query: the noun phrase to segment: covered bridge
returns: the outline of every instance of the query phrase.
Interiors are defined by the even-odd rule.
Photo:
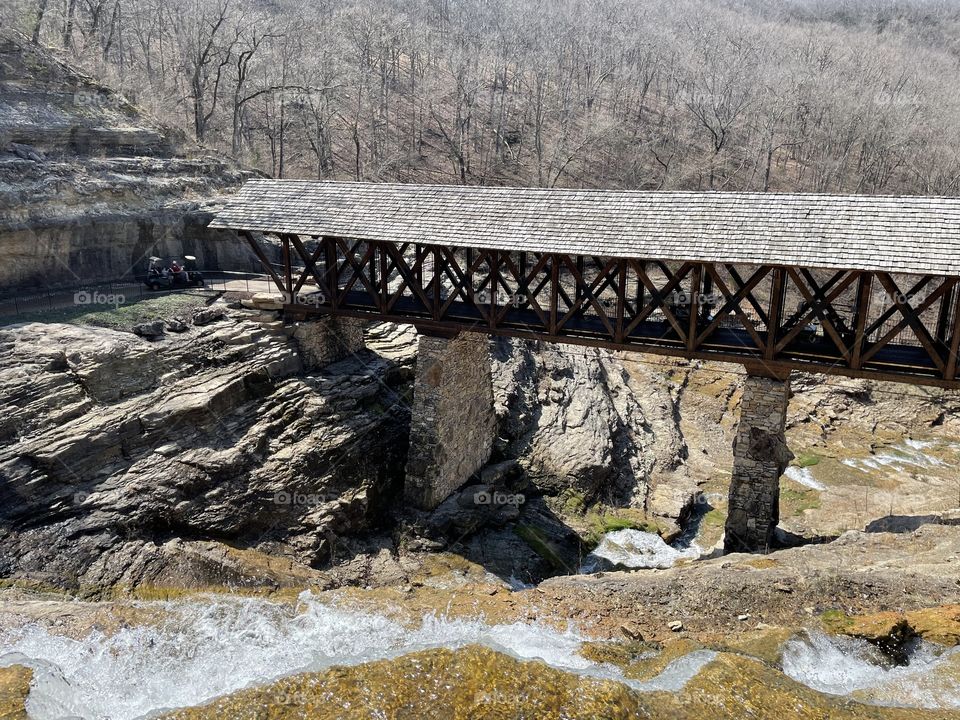
[[[259,180],[250,182],[216,217],[211,227],[236,230],[246,237],[283,295],[286,312],[294,316],[323,315],[413,323],[422,333],[421,366],[452,361],[447,345],[476,333],[742,363],[749,371],[737,443],[727,531],[727,547],[756,549],[768,542],[776,521],[777,481],[789,457],[783,438],[787,383],[792,369],[960,388],[960,198],[750,193],[659,192],[411,185]],[[432,506],[486,459],[479,456],[439,467],[441,453],[428,450],[426,460],[408,466],[408,484],[417,503]],[[272,236],[280,246],[283,260],[278,268],[269,263],[259,235]],[[459,389],[464,408],[487,391]],[[428,446],[443,446],[442,428],[431,427]],[[418,403],[431,392],[417,382]],[[465,346],[456,346],[461,370]]]

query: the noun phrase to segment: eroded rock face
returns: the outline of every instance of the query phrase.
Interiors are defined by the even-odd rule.
[[[102,86],[19,35],[6,30],[0,33],[0,283],[6,289],[43,287],[107,281],[144,272],[150,255],[169,256],[188,254],[196,256],[203,269],[251,269],[247,248],[228,235],[205,229],[222,194],[233,190],[253,174],[216,157],[192,157],[184,142],[143,115],[123,97]]]
[[[499,424],[499,449],[505,455],[519,457],[532,482],[545,492],[556,495],[570,488],[592,499],[600,495],[644,506],[648,492],[650,473],[674,463],[681,453],[679,432],[664,416],[672,420],[673,407],[665,387],[638,388],[616,355],[607,351],[524,341],[503,340],[496,344],[493,371],[496,407]]]
[[[30,324],[0,329],[0,350],[6,358],[0,376],[0,401],[5,409],[0,422],[0,574],[96,592],[106,587],[160,583],[188,552],[199,559],[196,548],[170,541],[204,539],[291,557],[306,565],[323,563],[336,536],[363,528],[369,516],[401,480],[408,419],[406,403],[398,401],[412,374],[411,357],[395,337],[393,359],[365,351],[319,371],[305,372],[295,342],[284,334],[266,332],[243,310],[221,321],[149,342],[130,333],[57,324]],[[190,562],[190,584],[217,583],[219,562]]]

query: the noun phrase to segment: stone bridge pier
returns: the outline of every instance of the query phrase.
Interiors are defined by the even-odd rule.
[[[453,336],[420,335],[416,371],[405,487],[406,500],[422,509],[433,509],[489,460],[494,440],[495,420],[489,347],[489,338],[485,334],[464,332]]]
[[[779,519],[779,479],[793,457],[786,444],[785,427],[790,385],[789,373],[779,377],[748,367],[741,404],[739,424],[734,442],[734,460],[729,496],[724,545],[726,552],[760,552],[769,548]]]
[[[348,357],[365,349],[364,332],[365,322],[349,318],[328,316],[297,322],[292,336],[299,349],[306,370],[312,370],[320,368]]]

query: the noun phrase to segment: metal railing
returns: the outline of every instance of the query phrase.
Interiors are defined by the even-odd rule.
[[[75,309],[106,310],[169,294],[200,291],[221,292],[240,292],[253,293],[268,290],[273,287],[269,276],[261,272],[206,271],[202,273],[205,285],[197,287],[174,287],[157,290],[150,290],[143,281],[128,278],[109,281],[91,282],[27,292],[23,291],[0,294],[0,323],[8,323],[33,317],[40,319],[46,314]]]

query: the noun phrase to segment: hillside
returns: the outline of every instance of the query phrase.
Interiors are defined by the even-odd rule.
[[[960,193],[960,7],[946,0],[795,0],[773,3],[756,0],[652,0],[511,0],[348,0],[339,3],[247,0],[148,3],[141,0],[118,2],[51,4],[37,0],[11,0],[0,17],[61,52],[205,145],[227,151],[273,176],[369,180],[658,189],[764,190],[952,195]]]

